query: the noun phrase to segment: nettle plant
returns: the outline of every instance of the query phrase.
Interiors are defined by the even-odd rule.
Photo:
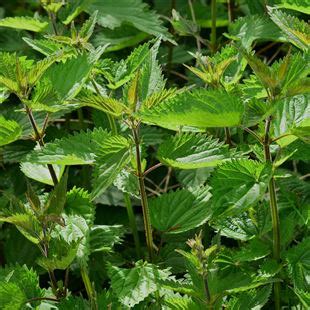
[[[0,83],[1,91],[0,142],[2,158],[0,216],[3,228],[2,240],[6,265],[0,269],[0,307],[6,309],[250,309],[289,307],[293,309],[309,308],[309,273],[310,243],[307,234],[309,206],[309,184],[299,174],[296,161],[309,161],[309,25],[294,15],[285,12],[283,8],[308,14],[307,6],[300,1],[284,1],[276,7],[265,7],[265,14],[239,18],[228,26],[228,43],[219,49],[220,39],[216,37],[216,1],[211,1],[211,40],[204,40],[196,19],[192,1],[188,2],[192,20],[188,20],[173,9],[170,33],[159,23],[158,16],[137,0],[113,2],[106,1],[78,1],[66,4],[62,1],[40,1],[47,17],[11,17],[0,20],[0,26],[38,33],[38,37],[26,35],[22,40],[38,54],[35,60],[15,52],[0,52]],[[162,41],[168,40],[170,54],[175,44],[171,32],[175,37],[192,36],[196,41],[198,52],[190,54],[192,65],[186,65],[186,73],[197,83],[181,87],[167,87],[159,54]],[[109,36],[99,34],[92,40],[95,25],[117,27],[126,21],[144,33],[130,35],[131,46],[144,39],[150,34],[158,37],[135,48],[127,58],[120,59],[108,57],[125,42],[116,37],[118,47],[108,45]],[[255,41],[283,41],[284,56],[267,64],[253,49]],[[82,24],[79,19],[83,10],[89,14]],[[126,211],[117,209],[112,205],[124,206]]]

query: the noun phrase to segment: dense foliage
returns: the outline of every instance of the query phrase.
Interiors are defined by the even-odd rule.
[[[310,41],[309,2],[305,0],[110,0],[13,0],[0,2],[0,214],[1,228],[0,309],[8,309],[216,309],[310,309],[310,240],[308,234],[310,197],[309,172],[310,109],[309,104]]]

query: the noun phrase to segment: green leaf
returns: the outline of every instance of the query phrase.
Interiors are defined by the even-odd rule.
[[[127,107],[121,102],[120,101],[110,97],[106,97],[93,94],[89,93],[83,92],[83,94],[79,96],[76,100],[80,105],[85,106],[91,107],[102,111],[115,117],[120,117],[123,113],[127,111]]]
[[[308,1],[306,0],[277,0],[276,3],[276,7],[279,8],[283,8],[296,11],[301,12],[305,14],[310,14],[310,10]]]
[[[55,228],[55,237],[59,237],[63,238],[66,242],[70,243],[74,242],[78,243],[77,255],[76,257],[78,262],[80,266],[86,267],[88,263],[88,258],[91,253],[90,238],[90,233],[94,223],[95,215],[95,207],[91,202],[89,193],[83,189],[74,187],[71,191],[67,193],[67,199],[64,211],[66,213],[61,215],[65,223],[65,227],[58,225]]]
[[[171,297],[169,296],[165,298],[164,303],[172,310],[202,310],[203,308],[201,307],[190,298],[186,296],[180,297]]]
[[[60,238],[52,238],[49,244],[49,252],[48,257],[42,257],[38,258],[37,263],[43,268],[47,270],[53,270],[58,269],[65,270],[73,261],[76,256],[78,248],[78,242],[67,243],[64,239]]]
[[[1,114],[0,117],[0,146],[2,146],[13,142],[17,140],[18,140],[22,133],[22,129],[20,125],[17,122],[13,120],[6,120]]]
[[[231,127],[240,125],[244,107],[239,97],[224,91],[214,90],[198,89],[191,92],[185,92],[178,94],[170,99],[166,100],[149,110],[144,110],[137,115],[141,118],[142,122],[154,124],[166,128],[174,130],[178,130],[183,126],[197,127],[201,129],[209,127]]]
[[[209,136],[203,134],[185,133],[186,134],[181,134],[171,137],[159,146],[157,154],[158,157],[161,162],[169,166],[182,169],[192,169],[206,167],[212,167],[216,166],[223,161],[232,158],[228,146]]]
[[[8,89],[6,87],[0,86],[0,103],[2,103],[9,97],[10,93]]]
[[[0,217],[0,221],[9,223],[15,225],[18,230],[29,240],[37,245],[40,241],[38,237],[39,236],[41,236],[42,232],[42,228],[39,222],[36,217],[35,218],[32,214],[20,213],[16,213],[6,217]]]
[[[89,19],[84,22],[80,30],[79,31],[79,36],[87,41],[88,41],[92,34],[94,30],[97,20],[98,11],[94,11],[90,17],[89,18]]]
[[[100,148],[98,152],[98,157],[96,160],[96,164],[94,172],[93,189],[91,196],[93,200],[94,199],[101,195],[113,182],[125,166],[130,160],[129,151],[129,141],[121,136],[112,136],[107,138],[101,143]]]
[[[99,66],[100,71],[109,82],[108,87],[114,89],[118,88],[129,81],[134,75],[136,71],[143,63],[150,52],[150,41],[144,44],[137,47],[133,51],[126,59],[119,62],[113,62],[112,60],[106,59],[101,62]]]
[[[241,51],[258,78],[265,89],[269,89],[274,97],[282,95],[282,97],[286,97],[301,93],[305,93],[309,92],[309,83],[307,77],[310,71],[309,60],[309,54],[305,54],[297,53],[293,55],[289,54],[278,62],[273,63],[271,67],[267,66],[263,61],[253,55],[246,52],[245,50],[241,49]]]
[[[206,168],[189,169],[183,170],[179,170],[175,171],[176,177],[178,181],[183,186],[188,188],[193,187],[199,186],[204,184],[210,176],[211,173],[214,169],[214,167],[204,167]]]
[[[57,309],[60,310],[67,310],[88,309],[90,308],[88,301],[79,296],[75,296],[71,295],[69,296],[61,299],[59,303],[57,303]]]
[[[233,259],[236,263],[240,262],[253,261],[263,258],[270,254],[271,250],[268,244],[264,243],[264,242],[257,238],[253,239],[251,239],[246,245],[239,250],[232,254],[232,261]]]
[[[241,43],[246,50],[250,49],[254,41],[279,41],[283,42],[287,41],[283,33],[271,20],[264,16],[256,15],[248,15],[250,16],[242,17],[238,18],[235,22],[229,25],[229,34],[231,37],[241,41]]]
[[[50,40],[46,39],[31,39],[27,37],[23,37],[23,40],[31,47],[35,50],[46,56],[50,56],[60,50],[64,51],[63,57],[65,58],[69,58],[77,54],[76,50],[74,50],[74,48],[68,46],[64,46],[64,45],[55,41]]]
[[[202,187],[194,190],[182,189],[175,192],[170,192],[149,200],[149,205],[151,221],[154,228],[166,233],[175,234],[184,232],[199,226],[206,222],[210,216],[210,201],[211,195],[208,187]]]
[[[124,193],[126,193],[138,199],[140,199],[139,192],[139,185],[137,177],[132,173],[128,172],[125,167],[117,176],[113,183],[114,186],[118,189]]]
[[[113,29],[120,26],[124,23],[132,25],[136,28],[144,32],[148,33],[157,37],[161,36],[164,40],[168,40],[172,41],[171,36],[166,28],[162,26],[161,22],[158,15],[155,12],[148,9],[147,5],[140,0],[119,0],[116,2],[112,0],[107,0],[103,2],[99,0],[93,0],[87,10],[89,12],[93,12],[98,10],[98,22],[101,26],[106,27]]]
[[[41,32],[47,28],[48,24],[48,22],[44,22],[39,20],[35,18],[28,17],[15,16],[17,17],[8,17],[0,20],[0,27],[5,27],[18,29],[27,30],[35,32]]]
[[[307,51],[309,50],[310,38],[310,28],[309,24],[304,21],[299,19],[296,17],[270,7],[268,7],[268,12],[272,20],[282,31],[285,36],[286,36],[287,40],[302,50]]]
[[[299,95],[288,99],[285,99],[277,103],[276,108],[274,114],[274,119],[272,123],[274,131],[275,138],[280,138],[278,137],[285,136],[282,138],[277,140],[277,142],[281,147],[285,147],[294,141],[299,137],[303,139],[309,140],[310,114],[309,95]]]
[[[101,128],[91,131],[81,132],[71,136],[62,138],[46,144],[42,150],[34,150],[25,157],[25,161],[32,163],[43,164],[75,165],[93,164],[99,151],[99,143],[109,137],[109,134]]]
[[[20,167],[21,171],[29,178],[33,179],[37,181],[45,184],[52,185],[54,184],[49,171],[48,166],[44,165],[35,164],[27,162],[21,162]],[[56,174],[57,179],[60,179],[64,171],[64,166],[57,165],[53,165],[54,170]]]
[[[231,238],[243,241],[249,240],[256,236],[262,237],[269,231],[272,229],[271,224],[270,211],[269,207],[267,203],[256,206],[254,210],[251,209],[237,216],[229,217],[218,218],[214,219],[213,227],[222,235]]]
[[[123,305],[128,307],[132,307],[142,301],[151,294],[157,291],[161,288],[160,281],[167,279],[170,273],[166,270],[160,270],[157,266],[141,261],[137,261],[133,269],[127,269],[116,267],[117,266],[108,265],[108,274],[111,280],[111,285],[114,292],[117,296],[119,300]]]
[[[213,195],[212,200],[213,218],[226,217],[229,215],[237,215],[249,208],[255,206],[258,201],[262,198],[266,191],[271,174],[271,166],[254,161],[245,159],[240,159],[225,163],[219,166],[213,175],[211,182]]]
[[[103,46],[109,44],[105,51],[108,52],[117,51],[129,47],[134,46],[138,44],[149,36],[147,33],[142,32],[135,28],[129,25],[123,25],[112,30],[107,28],[103,31],[94,34],[92,41],[94,46]]]
[[[69,215],[63,214],[62,217],[65,224],[64,226],[60,225],[57,225],[52,232],[53,238],[57,239],[58,238],[63,239],[68,245],[69,250],[71,245],[73,245],[73,248],[77,247],[73,260],[76,255],[77,262],[81,265],[87,265],[88,257],[90,253],[89,248],[89,234],[90,228],[85,220],[82,216],[78,215]]]
[[[57,60],[61,60],[63,57],[63,52],[60,51],[52,55],[36,62],[30,60],[25,57],[19,57],[15,54],[4,53],[0,53],[0,84],[3,84],[7,89],[21,97],[25,98],[25,90],[29,91],[37,82],[49,67]],[[27,100],[24,101],[27,103]]]
[[[285,253],[285,257],[288,263],[288,267],[290,276],[294,284],[294,287],[305,292],[309,291],[310,287],[309,281],[310,271],[310,242],[309,238],[305,238],[304,240],[297,245],[291,248]]]
[[[307,292],[300,290],[295,289],[294,292],[297,296],[301,302],[302,304],[305,308],[306,309],[310,307],[310,293],[308,292]]]
[[[58,95],[61,101],[69,100],[76,96],[82,87],[89,75],[93,66],[90,59],[88,58],[87,54],[83,54],[75,57],[72,57],[64,62],[56,64],[48,69],[44,76],[46,78],[50,81]]]
[[[115,244],[118,244],[122,242],[122,238],[124,234],[124,229],[122,225],[95,225],[91,228],[90,235],[90,251],[93,252],[110,252]]]
[[[81,188],[79,188],[73,187],[68,193],[67,191],[67,196],[65,208],[65,213],[68,215],[78,215],[83,217],[89,226],[90,227],[92,226],[94,221],[95,215],[95,208],[90,199],[90,194],[85,190]]]
[[[0,270],[0,305],[6,309],[17,309],[18,301],[21,300],[21,296],[23,296],[23,305],[27,299],[36,298],[42,297],[43,293],[39,286],[39,277],[33,269],[29,269],[26,265],[21,266],[19,265],[13,265],[8,267],[2,268]],[[6,301],[9,305],[11,301],[16,303],[12,303],[12,308],[6,305]],[[33,305],[38,303],[36,302],[32,302]]]
[[[227,303],[227,308],[231,310],[249,309],[260,309],[267,303],[269,298],[270,298],[271,292],[271,285],[268,285],[256,290],[249,290],[248,292],[244,292],[239,294],[235,297],[229,300],[228,305]]]
[[[16,284],[12,283],[0,282],[0,305],[4,308],[2,309],[8,310],[21,309],[21,308],[25,303],[27,299],[27,298],[22,290]]]
[[[48,214],[60,215],[62,212],[64,208],[66,200],[67,183],[68,179],[68,168],[67,170],[64,174],[60,180],[55,186],[53,190],[50,194],[45,205],[45,213]]]
[[[150,96],[155,93],[162,91],[165,85],[165,81],[162,75],[162,71],[160,66],[156,58],[158,53],[158,49],[160,44],[160,39],[151,48],[148,55],[145,60],[144,64],[142,65],[138,81],[138,86],[139,98],[141,102],[145,100]]]

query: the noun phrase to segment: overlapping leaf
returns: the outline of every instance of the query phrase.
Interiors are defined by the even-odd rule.
[[[288,99],[282,101],[277,104],[276,109],[274,113],[274,119],[273,123],[275,138],[282,136],[284,137],[276,141],[278,144],[283,147],[291,143],[299,137],[304,140],[309,142],[310,140],[309,127],[310,129],[310,114],[309,95],[299,95],[292,98]]]
[[[210,200],[211,195],[209,187],[202,187],[194,190],[182,189],[175,192],[170,192],[149,200],[150,216],[153,227],[163,232],[174,234],[184,232],[199,226],[206,222],[211,215]]]
[[[116,27],[120,26],[124,23],[130,24],[141,31],[151,34],[157,37],[162,36],[166,40],[171,40],[171,37],[168,31],[161,23],[157,14],[153,11],[148,10],[147,5],[140,0],[119,0],[116,2],[112,0],[108,0],[104,2],[97,0],[91,2],[87,10],[89,12],[93,12],[98,10],[98,23],[102,26],[112,29]]]
[[[233,23],[229,25],[229,34],[233,37],[231,38],[236,38],[241,41],[242,44],[248,51],[254,41],[268,41],[272,40],[279,41],[286,41],[286,37],[285,37],[280,29],[274,25],[271,20],[264,16],[254,15],[250,15],[245,17],[241,17]]]
[[[159,147],[157,155],[160,161],[167,165],[177,168],[184,169],[190,169],[215,166],[225,160],[230,159],[232,155],[229,150],[228,146],[211,137],[202,134],[184,133],[186,134],[177,135],[168,139],[163,143]]]
[[[53,181],[51,177],[50,172],[47,166],[43,165],[35,164],[27,162],[22,162],[20,166],[21,170],[27,177],[35,180],[42,183],[50,185],[53,185]],[[57,179],[60,179],[64,171],[64,166],[58,165],[53,165],[54,170],[56,174]]]
[[[6,27],[10,28],[27,30],[35,32],[41,32],[47,28],[48,24],[49,23],[45,21],[41,21],[38,19],[30,17],[25,17],[17,16],[15,17],[8,17],[0,20],[0,27]]]
[[[133,269],[125,269],[110,265],[108,267],[108,274],[111,280],[111,285],[119,300],[123,305],[128,307],[132,307],[145,299],[146,297],[160,289],[160,281],[167,279],[170,273],[166,270],[161,270],[156,266],[151,264],[138,261]]]
[[[64,62],[56,64],[50,68],[43,76],[50,81],[53,88],[57,93],[61,101],[72,99],[81,89],[91,71],[92,67],[92,63],[87,54],[83,54],[75,57],[72,57]]]
[[[130,161],[129,150],[129,144],[128,140],[121,136],[112,136],[107,138],[102,142],[98,151],[98,159],[97,157],[94,175],[92,197],[94,199],[104,192],[113,182],[117,176],[128,162]]]
[[[2,268],[0,270],[0,304],[3,309],[22,309],[28,299],[37,298],[43,297],[43,292],[39,286],[39,278],[35,271],[31,269],[28,269],[26,265],[22,266],[18,265]],[[38,303],[34,300],[32,303],[34,305]]]
[[[41,164],[77,165],[93,164],[95,160],[99,147],[100,141],[104,141],[109,135],[107,132],[101,129],[96,129],[93,131],[82,132],[71,136],[62,138],[46,144],[42,150],[35,150],[27,155],[25,159],[26,162]]]
[[[185,126],[196,127],[200,129],[211,127],[231,127],[240,125],[244,107],[239,97],[224,91],[214,90],[198,89],[191,92],[183,92],[159,104],[152,109],[148,110],[143,110],[139,115],[142,121],[146,123],[155,124],[168,129],[177,130]]]
[[[294,16],[285,13],[279,10],[274,9],[270,7],[267,9],[272,20],[282,31],[285,36],[286,36],[287,40],[302,50],[307,51],[309,50],[310,38],[310,28],[309,24],[302,20],[301,20]]]
[[[288,250],[285,256],[287,261],[288,260],[290,277],[291,277],[296,288],[305,291],[309,291],[310,286],[309,282],[310,270],[310,242],[309,238],[305,238],[302,242]]]
[[[0,117],[0,146],[6,145],[19,139],[22,133],[22,129],[20,125],[15,121],[13,120],[6,120],[1,114]]]
[[[237,215],[249,208],[255,206],[258,201],[263,197],[267,188],[271,174],[271,166],[254,161],[245,159],[240,159],[225,163],[218,167],[211,181],[213,195],[212,200],[213,218],[222,217],[226,217],[229,215]]]

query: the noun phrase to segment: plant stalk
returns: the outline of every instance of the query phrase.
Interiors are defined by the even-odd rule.
[[[279,264],[280,260],[280,227],[279,214],[277,204],[276,194],[275,183],[274,177],[272,176],[269,182],[268,188],[270,197],[270,205],[272,222],[273,234],[273,257]],[[271,116],[266,119],[265,130],[264,143],[264,147],[265,161],[271,163],[272,163],[272,159],[270,151],[270,143],[271,141],[269,133],[272,119]],[[274,285],[274,295],[275,309],[280,310],[280,283],[277,281]]]
[[[93,310],[97,310],[98,308],[96,298],[96,294],[90,280],[86,267],[82,266],[81,267],[81,274],[84,285],[89,299],[91,303],[91,309]]]
[[[217,9],[216,0],[211,0],[211,34],[210,38],[211,46],[211,51],[213,55],[216,51],[216,27]]]
[[[153,261],[154,256],[153,251],[153,243],[152,230],[148,205],[147,197],[144,180],[144,174],[142,170],[140,151],[139,125],[138,124],[135,128],[134,124],[132,124],[132,130],[135,147],[136,155],[137,175],[139,183],[139,189],[140,193],[144,224],[145,231],[146,241],[148,252],[148,254],[150,261]]]
[[[135,246],[137,258],[141,258],[141,252],[140,241],[137,228],[134,212],[132,206],[132,205],[129,194],[125,193],[124,194],[124,199],[127,211],[130,227],[133,235]]]
[[[35,138],[36,140],[39,144],[41,148],[44,147],[43,135],[39,132],[38,128],[32,113],[31,109],[29,109],[26,105],[26,112],[27,114],[33,129],[35,134]],[[57,185],[58,181],[56,173],[53,166],[51,164],[47,164],[48,169],[52,179],[54,186]]]
[[[188,0],[188,2],[190,9],[193,23],[196,25],[197,25],[197,23],[194,9],[192,4],[192,0]],[[197,48],[198,53],[200,54],[201,52],[201,46],[199,34],[197,33],[195,36]]]
[[[225,127],[224,129],[225,133],[225,143],[229,145],[230,146],[234,145],[232,144],[231,135],[229,127]]]

